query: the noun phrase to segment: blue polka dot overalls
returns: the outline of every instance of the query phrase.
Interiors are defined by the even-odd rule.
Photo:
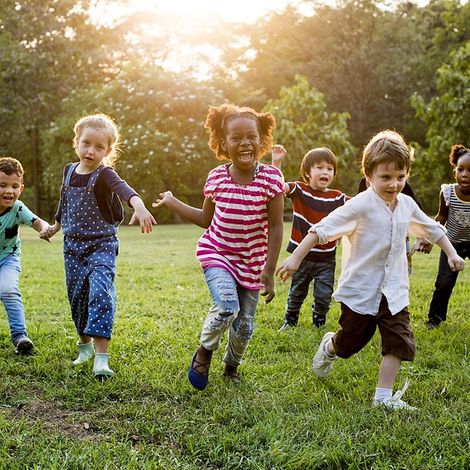
[[[116,302],[116,293],[114,283],[116,268],[116,258],[118,250],[117,225],[111,224],[104,219],[99,209],[94,192],[94,186],[99,174],[105,168],[102,164],[91,174],[86,187],[76,187],[70,186],[70,179],[78,163],[70,166],[66,175],[62,189],[62,214],[61,218],[64,237],[64,258],[67,289],[73,320],[79,335],[96,336],[110,339],[114,321]]]

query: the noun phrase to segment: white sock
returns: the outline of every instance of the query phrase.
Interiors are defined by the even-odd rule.
[[[329,351],[329,344],[331,343],[331,339],[325,343],[324,350],[325,353],[328,359],[333,359],[337,356],[335,354],[331,354]]]
[[[378,401],[381,402],[388,399],[392,397],[392,394],[393,390],[388,388],[376,388],[375,391],[374,401]]]

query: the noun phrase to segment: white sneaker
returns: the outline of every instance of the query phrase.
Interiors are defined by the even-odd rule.
[[[325,346],[328,341],[333,337],[335,333],[331,332],[327,332],[323,337],[318,349],[314,357],[313,362],[313,369],[316,375],[321,378],[328,376],[331,372],[334,362],[337,358],[337,355],[332,358],[328,357],[325,351]]]
[[[393,396],[387,399],[383,400],[374,400],[372,405],[376,407],[378,406],[382,406],[386,408],[391,410],[404,409],[410,411],[414,411],[418,410],[418,408],[408,405],[405,401],[401,400],[401,398],[407,389],[409,384],[409,380],[406,380],[402,390],[398,390]]]

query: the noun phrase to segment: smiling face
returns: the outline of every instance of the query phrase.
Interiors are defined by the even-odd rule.
[[[385,201],[393,205],[394,207],[398,195],[402,190],[405,184],[407,176],[407,169],[397,169],[394,162],[390,162],[388,163],[380,163],[374,168],[370,177],[366,177],[366,179],[377,195]]]
[[[0,213],[2,213],[7,209],[13,205],[18,199],[24,188],[22,178],[15,173],[8,175],[0,170]]]
[[[84,174],[93,172],[102,162],[105,157],[110,153],[111,149],[106,133],[99,129],[95,129],[90,127],[85,127],[82,131],[78,139],[76,151],[80,161],[80,163],[77,169],[79,172]]]
[[[227,152],[230,159],[240,170],[249,170],[254,167],[259,157],[261,142],[257,121],[255,119],[243,116],[231,119],[226,125],[225,138],[221,140],[221,147]]]
[[[454,174],[456,181],[458,184],[462,193],[465,194],[470,194],[470,153],[467,153],[459,157],[454,170]]]

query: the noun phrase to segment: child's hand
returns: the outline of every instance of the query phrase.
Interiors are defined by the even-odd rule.
[[[51,238],[59,231],[60,231],[61,226],[57,222],[53,225],[46,224],[42,226],[42,228],[39,233],[39,237],[44,240],[50,242],[50,238]]]
[[[281,145],[277,144],[272,147],[272,159],[271,164],[276,167],[280,169],[282,165],[283,160],[287,154],[287,150]]]
[[[299,269],[300,263],[296,258],[291,255],[285,260],[281,264],[276,271],[276,275],[278,275],[282,281],[286,281],[294,273]]]
[[[151,213],[143,205],[135,208],[134,212],[128,225],[133,225],[138,221],[140,225],[141,229],[141,233],[150,233],[153,229],[153,225],[157,223],[155,219]]]
[[[449,266],[452,271],[461,271],[464,269],[465,265],[465,261],[461,257],[456,254],[454,255],[448,256],[448,262]]]
[[[164,206],[173,198],[173,195],[171,191],[166,191],[161,193],[160,192],[159,196],[153,204],[152,202],[152,207],[156,208]]]
[[[428,254],[431,252],[433,245],[425,239],[423,238],[417,238],[414,243],[410,254],[412,255],[416,252],[420,252]]]
[[[263,284],[264,288],[261,293],[261,296],[265,297],[265,303],[267,304],[271,302],[275,296],[274,285],[274,280],[273,271],[269,272],[265,270],[263,270],[260,277],[261,283]]]

